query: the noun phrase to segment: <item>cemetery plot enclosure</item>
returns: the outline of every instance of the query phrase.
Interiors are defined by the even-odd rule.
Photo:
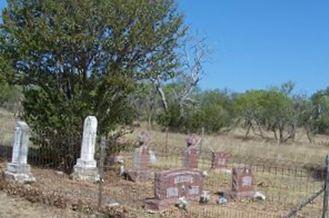
[[[303,200],[313,193],[319,191],[323,186],[324,170],[312,171],[296,167],[287,167],[262,164],[254,164],[243,161],[238,161],[233,157],[228,159],[225,168],[230,169],[241,166],[243,162],[252,169],[253,176],[252,185],[255,191],[263,193],[266,197],[265,201],[251,200],[236,201],[230,198],[226,205],[218,205],[217,200],[220,192],[229,193],[232,188],[232,175],[227,171],[219,171],[212,168],[212,154],[210,150],[203,148],[198,155],[198,168],[199,172],[207,171],[207,175],[204,179],[203,190],[209,191],[210,197],[208,204],[199,204],[197,200],[190,200],[187,212],[172,207],[165,213],[169,217],[175,214],[187,213],[194,217],[216,217],[220,216],[227,217],[279,217],[287,214]],[[103,209],[118,204],[126,208],[128,216],[135,217],[145,216],[156,217],[156,214],[149,214],[145,208],[145,199],[154,198],[154,173],[177,169],[181,169],[184,163],[184,146],[168,149],[151,144],[149,148],[156,156],[156,160],[147,167],[153,176],[145,181],[139,182],[132,182],[119,175],[120,165],[105,165],[104,182],[102,195]],[[70,175],[62,172],[60,164],[56,165],[51,162],[52,151],[38,155],[38,146],[32,145],[27,162],[31,164],[31,171],[36,180],[31,186],[46,195],[57,196],[58,199],[54,206],[61,207],[80,208],[81,210],[96,211],[98,206],[99,190],[98,183],[71,180]],[[297,213],[301,217],[320,217],[322,212],[322,195]],[[5,164],[11,160],[11,146],[2,145],[1,150],[1,171],[5,170]],[[124,166],[126,170],[133,169],[134,151],[120,153],[125,162]],[[95,158],[99,162],[99,146],[97,142]],[[24,186],[16,188],[24,189]],[[114,206],[111,210],[115,210]]]

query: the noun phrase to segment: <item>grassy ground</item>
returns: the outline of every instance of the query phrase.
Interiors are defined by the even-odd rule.
[[[243,140],[244,133],[244,129],[236,129],[229,133],[221,135],[208,135],[203,137],[202,150],[204,150],[205,155],[209,155],[211,149],[217,151],[225,151],[231,153],[235,162],[260,163],[273,164],[277,166],[292,166],[301,167],[311,165],[324,165],[325,157],[329,149],[329,136],[317,135],[313,144],[309,143],[304,132],[301,130],[298,131],[295,141],[280,145],[277,144],[274,139],[269,138],[263,139],[257,136],[251,134],[248,140]],[[167,148],[169,150],[182,149],[185,145],[185,140],[187,136],[185,134],[171,133],[166,134],[165,132],[157,131],[151,131],[153,139],[153,146],[157,148]],[[137,133],[144,130],[142,128],[136,131]]]
[[[13,133],[15,126],[15,119],[12,113],[10,113],[5,110],[0,108],[0,145],[3,144],[7,145],[10,144],[11,144]]]
[[[305,133],[302,129],[298,131],[295,141],[280,145],[278,145],[269,132],[264,140],[258,136],[251,134],[248,140],[242,140],[245,133],[243,129],[236,129],[227,134],[217,135],[207,135],[203,137],[202,150],[204,150],[204,155],[209,155],[210,149],[218,151],[225,151],[231,153],[235,162],[265,163],[280,166],[298,166],[300,167],[310,165],[323,165],[325,157],[329,149],[329,136],[317,135],[314,139],[315,143],[311,144],[309,143]],[[156,150],[179,151],[185,147],[185,140],[188,135],[176,133],[167,133],[157,130],[151,131],[153,146]],[[10,145],[12,141],[15,124],[15,119],[12,114],[0,108],[0,144]],[[145,130],[145,126],[137,129],[134,134],[127,137],[135,138],[138,133]]]
[[[310,144],[302,131],[298,132],[295,142],[282,145],[278,145],[274,140],[266,139],[251,135],[249,140],[242,140],[244,133],[242,129],[237,129],[227,134],[207,136],[203,137],[199,165],[199,169],[209,171],[209,176],[205,179],[205,190],[209,190],[213,197],[210,205],[202,206],[193,202],[187,215],[191,217],[278,217],[285,214],[302,200],[320,189],[324,183],[305,169],[323,165],[325,156],[329,148],[328,144],[329,138],[325,136],[317,136],[314,144]],[[267,197],[266,202],[231,202],[224,207],[215,204],[217,191],[226,191],[230,189],[231,181],[231,175],[213,172],[209,170],[211,163],[211,150],[231,152],[232,157],[229,163],[230,168],[241,163],[253,165],[255,179],[254,183],[256,190],[264,193]],[[143,199],[153,197],[154,184],[152,180],[144,184],[136,184],[122,179],[111,171],[106,174],[104,189],[107,202],[114,200],[129,207],[123,210],[127,217],[174,217],[183,216],[184,212],[172,208],[163,215],[146,213],[143,207]],[[32,185],[46,192],[59,192],[68,198],[81,199],[96,208],[98,188],[95,184],[78,183],[70,180],[68,175],[59,174],[52,170],[33,167],[33,173],[38,181]],[[150,131],[152,136],[151,148],[158,154],[158,162],[151,168],[156,171],[181,167],[181,155],[184,148],[186,135],[175,133],[166,133],[158,130]],[[10,113],[0,110],[0,144],[10,144],[12,139],[15,120]],[[300,212],[299,217],[320,217],[322,200],[319,198]],[[132,168],[132,153],[124,153],[127,168]],[[141,127],[128,137],[135,138],[138,133],[146,129]]]
[[[14,198],[9,196],[5,193],[0,191],[0,217],[3,218],[14,218],[12,217],[19,218],[44,218],[48,217],[55,218],[66,217],[79,218],[88,217],[81,213],[70,211],[72,210],[65,210],[59,209],[52,207],[47,206],[43,204],[33,203],[30,202],[21,198]]]
[[[209,176],[205,179],[204,190],[210,191],[212,198],[208,205],[200,205],[196,202],[190,202],[187,214],[192,217],[279,217],[286,214],[293,208],[298,205],[300,201],[321,188],[323,182],[312,178],[304,171],[295,172],[286,170],[278,172],[265,168],[253,167],[255,182],[254,180],[255,189],[265,194],[267,198],[266,201],[230,201],[226,206],[220,206],[216,204],[217,192],[222,191],[226,192],[230,190],[231,182],[231,175],[212,171],[209,172]],[[145,183],[134,183],[120,178],[114,170],[106,171],[103,196],[104,197],[103,206],[106,207],[115,201],[124,206],[123,212],[126,217],[168,217],[177,217],[186,212],[180,211],[173,207],[163,214],[151,214],[146,212],[143,208],[143,199],[154,197],[154,184],[152,179]],[[73,210],[80,206],[87,205],[93,208],[97,208],[98,190],[98,185],[84,182],[79,182],[71,180],[69,176],[49,169],[42,169],[33,167],[32,172],[35,177],[37,182],[29,186],[21,188],[26,189],[34,188],[41,191],[43,195],[58,196],[62,196],[65,201],[56,201],[55,205],[59,207],[66,205]],[[321,213],[322,197],[319,198],[300,212],[298,217],[320,217]],[[155,171],[162,169],[166,169],[168,161],[166,158],[159,158],[157,166],[151,168]],[[35,202],[38,196],[33,197],[34,193],[27,198]]]

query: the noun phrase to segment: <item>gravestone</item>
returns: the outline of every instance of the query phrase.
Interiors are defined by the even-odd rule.
[[[140,147],[136,148],[133,157],[133,169],[127,171],[127,175],[128,179],[134,182],[144,182],[148,180],[152,175],[152,173],[149,168],[150,164],[150,151],[148,147],[149,144],[151,140],[150,134],[146,132],[142,132],[138,137],[138,139]]]
[[[220,171],[221,172],[231,172],[231,169],[228,168],[228,161],[231,156],[229,153],[221,152],[212,152],[212,162],[211,169]]]
[[[201,139],[197,135],[193,134],[194,135],[190,135],[186,140],[187,144],[187,147],[183,154],[183,168],[190,169],[197,169],[198,167],[198,153],[199,153],[197,145],[199,144]]]
[[[30,165],[27,164],[28,149],[29,139],[29,128],[27,124],[25,122],[21,121],[17,121],[16,123],[14,141],[13,146],[12,159],[11,163],[8,163],[7,166],[5,173],[4,171],[5,178],[9,180],[13,180],[22,183],[26,183],[35,181],[35,179],[32,175],[31,172]]]
[[[184,197],[188,200],[199,200],[200,197],[203,191],[203,177],[201,172],[197,170],[181,169],[183,170],[176,170],[159,172],[155,174],[155,183],[154,198],[144,200],[146,209],[152,210],[156,211],[165,209],[176,202],[179,198]]]
[[[254,188],[254,179],[251,168],[247,167],[239,167],[237,168],[233,168],[232,173],[232,188],[231,193],[233,198],[240,200],[241,199],[252,199],[255,193]]]
[[[99,176],[96,159],[94,159],[96,139],[97,135],[97,124],[98,126],[97,118],[93,116],[89,116],[85,119],[84,123],[83,136],[82,140],[81,153],[80,157],[77,161],[76,165],[74,167],[74,171],[72,175],[73,179],[77,180],[90,181],[92,182],[99,181],[100,177]]]

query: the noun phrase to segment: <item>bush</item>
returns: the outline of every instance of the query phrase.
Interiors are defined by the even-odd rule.
[[[314,123],[312,127],[316,129],[318,133],[325,134],[329,134],[329,88],[326,88],[328,89],[318,91],[318,92],[314,94],[311,98],[313,105],[315,113],[314,116]]]
[[[185,108],[183,114],[178,104],[170,104],[169,108],[167,113],[161,113],[158,117],[158,122],[160,125],[168,127],[172,130],[187,132],[191,131],[194,132],[198,132],[204,126],[206,132],[210,133],[214,133],[218,132],[224,128],[231,125],[235,117],[233,106],[233,101],[231,95],[228,93],[217,90],[210,91],[200,92],[196,97],[197,101],[196,105]]]

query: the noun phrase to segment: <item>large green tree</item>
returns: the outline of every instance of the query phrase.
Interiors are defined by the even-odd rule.
[[[10,60],[7,60],[5,56],[4,51],[0,49],[0,102],[0,107],[4,107],[4,108],[13,112],[14,112],[17,116],[20,109],[19,104],[21,97],[20,87],[18,86],[11,85],[7,82],[11,79],[6,77],[9,75],[13,75],[13,68]],[[0,39],[0,48],[3,43]]]
[[[246,139],[251,129],[255,132],[254,133],[264,138],[263,130],[268,130],[272,131],[275,137],[278,141],[280,143],[286,142],[289,139],[293,138],[297,127],[298,118],[295,112],[292,98],[283,90],[274,88],[269,90],[251,90],[239,96],[236,101],[236,107],[240,116],[240,119],[244,121],[244,125],[247,129],[245,137]]]
[[[99,121],[99,133],[106,133],[118,123],[125,123],[130,121],[130,108],[127,104],[127,96],[134,91],[136,83],[157,74],[174,75],[178,67],[177,50],[180,37],[185,34],[186,28],[182,25],[183,17],[177,10],[175,2],[171,0],[159,0],[155,1],[145,0],[67,0],[63,1],[53,0],[7,0],[8,5],[2,14],[3,22],[0,28],[1,52],[2,56],[11,62],[14,68],[13,73],[4,77],[11,78],[10,82],[23,86],[25,98],[24,105],[24,119],[30,124],[40,140],[39,144],[56,145],[63,155],[78,147],[78,139],[70,143],[66,140],[68,136],[79,139],[82,129],[83,119],[88,115],[95,115]]]
[[[235,116],[233,106],[232,94],[226,91],[216,90],[206,91],[200,92],[196,98],[197,100],[197,104],[193,110],[189,111],[187,118],[186,116],[185,126],[189,129],[195,131],[200,130],[201,127],[204,127],[207,133],[218,133],[226,127],[227,128],[231,126],[233,122]]]
[[[314,94],[311,98],[312,104],[313,102],[313,127],[317,133],[325,134],[329,134],[329,87],[327,88],[319,91]]]

